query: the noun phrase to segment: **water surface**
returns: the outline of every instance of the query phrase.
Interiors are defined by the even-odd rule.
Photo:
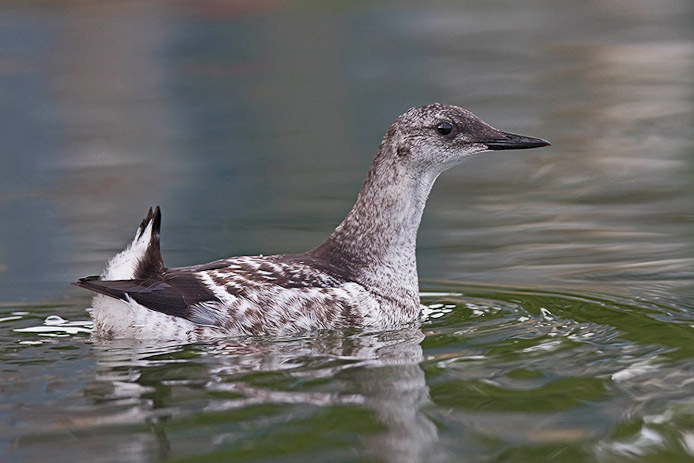
[[[118,2],[105,5],[8,3],[0,7],[0,461],[139,461],[531,462],[690,461],[694,456],[694,118],[694,9],[690,2],[536,1],[323,4],[311,2]],[[162,250],[168,266],[189,265],[229,255],[303,251],[322,241],[350,208],[378,142],[392,120],[408,107],[435,101],[463,105],[499,128],[550,139],[551,149],[483,154],[442,175],[433,191],[420,230],[418,252],[423,310],[421,325],[388,333],[324,332],[289,338],[248,338],[190,345],[92,339],[88,314],[90,295],[68,285],[78,277],[96,273],[129,239],[149,206],[160,203],[163,210]]]

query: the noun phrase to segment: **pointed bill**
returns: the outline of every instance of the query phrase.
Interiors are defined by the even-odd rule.
[[[481,140],[480,143],[484,144],[491,150],[501,150],[526,149],[550,146],[549,142],[543,139],[499,131],[500,136],[491,139]]]

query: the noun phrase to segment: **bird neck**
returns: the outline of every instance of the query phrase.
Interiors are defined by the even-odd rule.
[[[420,174],[410,171],[407,161],[399,158],[395,153],[382,153],[387,147],[382,146],[377,154],[365,179],[355,204],[346,217],[325,242],[313,252],[327,256],[333,265],[342,269],[355,281],[373,288],[379,288],[383,291],[394,292],[405,290],[418,295],[418,286],[415,247],[417,234],[426,201],[437,175]]]

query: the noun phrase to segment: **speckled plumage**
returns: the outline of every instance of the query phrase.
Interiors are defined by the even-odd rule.
[[[279,334],[356,326],[372,329],[394,328],[415,320],[420,309],[415,250],[417,232],[427,197],[438,175],[470,155],[490,149],[522,149],[549,145],[546,141],[502,132],[488,125],[466,110],[453,106],[433,104],[411,109],[397,119],[384,136],[352,210],[325,242],[307,253],[286,255],[234,257],[196,266],[166,269],[159,251],[160,212],[158,207],[143,220],[132,243],[112,259],[100,276],[82,278],[75,284],[101,294],[95,296],[92,311],[96,335],[109,338],[133,337],[193,341],[210,337],[256,334]]]

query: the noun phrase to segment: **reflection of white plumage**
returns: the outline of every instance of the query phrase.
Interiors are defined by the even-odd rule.
[[[470,155],[487,150],[532,148],[549,145],[544,140],[511,134],[494,129],[466,110],[453,106],[433,104],[411,109],[396,120],[385,135],[361,189],[356,203],[345,219],[325,242],[313,250],[300,254],[228,258],[197,266],[166,269],[160,254],[159,238],[161,215],[158,207],[143,220],[132,243],[111,260],[101,276],[81,278],[76,285],[101,293],[95,299],[92,313],[97,334],[106,337],[127,337],[193,340],[206,337],[268,333],[274,334],[356,326],[378,329],[395,327],[414,320],[419,310],[418,286],[415,250],[417,232],[427,197],[438,175]]]

